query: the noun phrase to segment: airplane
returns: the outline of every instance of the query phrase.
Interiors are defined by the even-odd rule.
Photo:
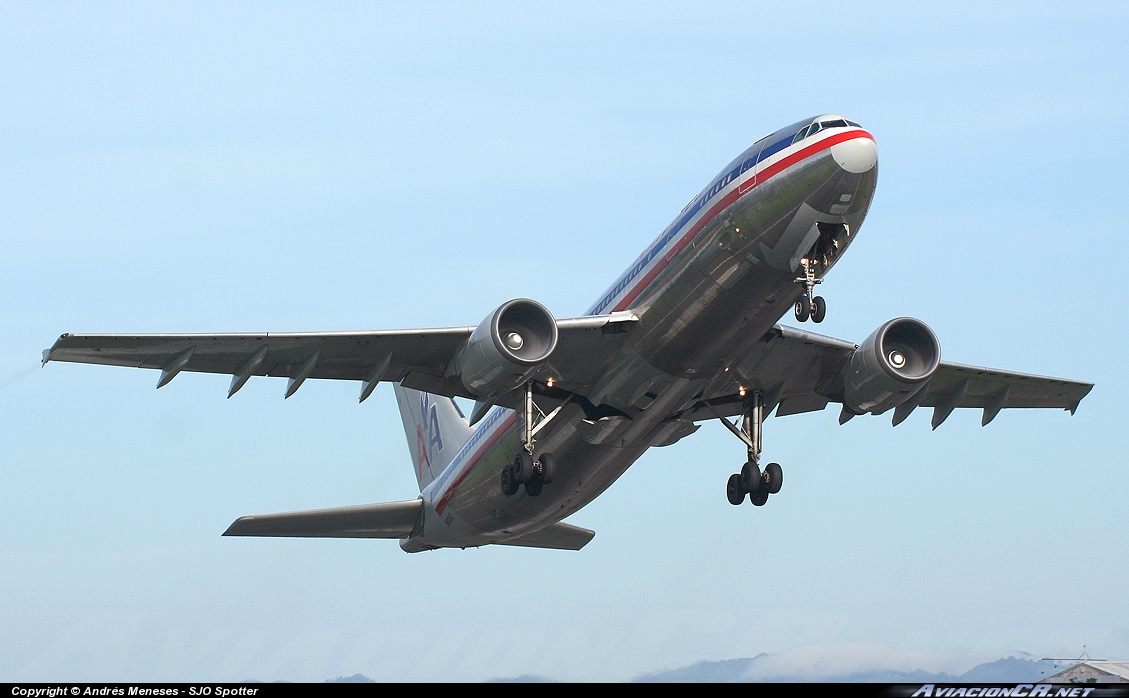
[[[223,535],[398,539],[406,552],[497,544],[579,551],[595,532],[563,521],[613,484],[649,448],[670,445],[694,433],[704,421],[718,419],[745,446],[746,460],[725,484],[729,503],[762,506],[782,488],[783,470],[775,461],[761,465],[764,418],[805,413],[840,404],[840,424],[858,415],[891,413],[896,426],[918,407],[933,407],[931,425],[934,430],[957,408],[980,408],[985,426],[1004,408],[1063,408],[1073,413],[1094,384],[941,361],[938,336],[922,321],[904,316],[886,322],[858,344],[777,323],[791,308],[798,323],[824,321],[827,302],[813,291],[856,238],[873,199],[877,178],[877,148],[873,136],[855,121],[826,113],[788,125],[757,141],[721,170],[581,317],[558,319],[534,299],[514,299],[500,305],[476,326],[384,331],[234,334],[61,335],[42,360],[160,369],[159,389],[183,371],[231,374],[229,399],[253,376],[287,377],[286,399],[310,378],[359,381],[362,403],[382,381],[393,383],[420,491],[412,500],[237,518]],[[467,419],[454,397],[476,401]]]

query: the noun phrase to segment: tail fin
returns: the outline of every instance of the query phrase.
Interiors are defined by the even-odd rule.
[[[421,491],[441,473],[470,438],[474,432],[452,399],[406,388],[396,383],[394,387],[418,482]]]

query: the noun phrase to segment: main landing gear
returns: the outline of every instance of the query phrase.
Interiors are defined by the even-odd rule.
[[[540,411],[533,402],[532,380],[525,385],[524,420],[525,437],[521,448],[512,463],[504,467],[501,473],[501,489],[506,496],[514,496],[523,485],[527,495],[536,497],[541,493],[543,486],[553,482],[556,469],[556,462],[552,453],[543,453],[535,459],[533,454],[535,444],[534,435],[556,416],[564,406],[563,404],[546,416],[542,413],[542,419],[534,427],[533,420],[534,410]]]
[[[514,459],[513,463],[503,468],[501,475],[501,485],[503,493],[509,496],[515,495],[522,485],[529,496],[537,496],[541,493],[543,486],[552,483],[555,472],[555,459],[551,453],[543,453],[536,460],[524,447]]]
[[[804,271],[803,276],[795,278],[795,282],[803,284],[805,289],[804,293],[797,301],[795,305],[795,315],[798,322],[806,322],[809,318],[816,323],[821,323],[826,315],[826,301],[820,296],[813,296],[815,285],[822,283],[822,279],[817,278],[815,274],[815,263],[811,260],[805,258],[800,261]]]
[[[750,398],[745,404],[741,428],[737,429],[728,419],[720,418],[727,428],[742,440],[748,448],[748,459],[739,472],[730,476],[727,483],[726,493],[729,502],[734,505],[740,505],[748,494],[753,506],[762,506],[767,502],[769,495],[778,493],[781,489],[783,476],[781,466],[776,463],[768,463],[762,471],[759,465],[762,442],[762,427],[764,415],[764,402],[763,393],[759,391],[752,391]]]

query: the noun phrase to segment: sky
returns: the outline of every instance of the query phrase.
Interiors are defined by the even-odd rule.
[[[403,3],[3,3],[0,7],[0,642],[0,681],[319,680],[358,673],[380,680],[473,680],[530,674],[573,680],[618,680],[697,662],[773,653],[801,669],[824,665],[959,671],[1012,652],[1129,660],[1129,470],[1124,450],[1127,319],[1122,301],[1129,9],[1124,3]],[[313,380],[284,402],[284,379],[255,379],[228,401],[228,377],[186,374],[156,392],[156,371],[53,363],[39,369],[40,354],[60,333],[355,330],[476,324],[506,299],[534,297],[560,318],[580,314],[724,165],[763,134],[826,111],[859,121],[877,137],[880,173],[875,201],[857,240],[820,289],[830,308],[820,332],[858,342],[888,318],[913,315],[935,329],[947,360],[1095,382],[1078,411],[1006,411],[984,429],[978,411],[960,410],[934,433],[923,409],[895,429],[884,416],[837,424],[837,409],[769,420],[764,457],[784,465],[785,488],[763,508],[729,506],[723,491],[745,448],[715,422],[674,446],[648,451],[617,483],[569,521],[598,532],[580,553],[496,547],[405,555],[394,541],[229,539],[219,535],[239,515],[409,499],[418,493],[390,386],[358,405],[358,384]]]

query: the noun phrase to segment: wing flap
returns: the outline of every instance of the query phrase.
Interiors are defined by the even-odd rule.
[[[564,523],[558,522],[536,532],[503,542],[498,544],[512,546],[567,550],[579,550],[592,540],[595,534],[592,530]]]
[[[422,526],[423,500],[415,500],[273,514],[240,517],[224,532],[225,536],[348,538],[402,538],[410,535]]]

